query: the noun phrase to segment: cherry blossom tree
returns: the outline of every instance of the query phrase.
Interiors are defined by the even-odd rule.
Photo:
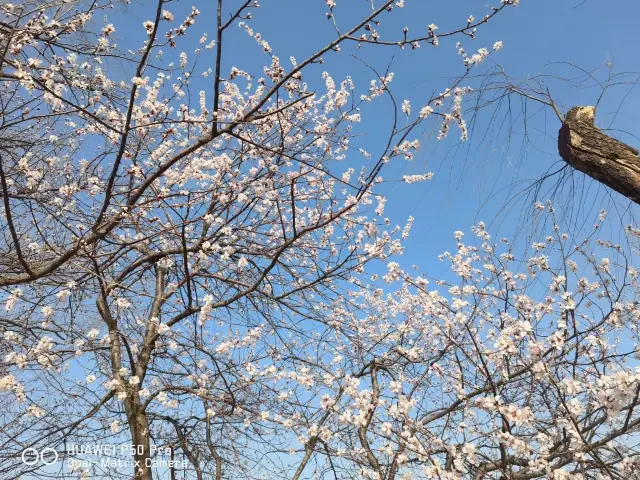
[[[598,238],[607,214],[602,211],[589,237],[576,242],[558,227],[552,205],[536,204],[536,218],[548,220],[530,246],[534,254],[527,257],[506,239],[493,241],[482,222],[472,229],[476,241],[463,242],[463,232],[455,232],[456,250],[439,257],[451,267],[451,274],[436,280],[402,271],[397,262],[387,262],[388,272],[380,279],[372,276],[327,309],[337,341],[330,365],[338,371],[323,377],[326,394],[322,394],[317,415],[303,438],[308,445],[324,441],[329,456],[358,465],[362,478],[467,478],[562,479],[621,478],[636,474],[639,468],[637,434],[640,417],[637,408],[640,391],[638,355],[638,272],[631,262],[637,251],[639,230],[627,227],[630,250]]]
[[[0,177],[2,205],[0,272],[4,309],[0,322],[1,475],[5,478],[178,478],[455,478],[611,478],[634,471],[638,384],[633,365],[638,322],[636,271],[630,266],[631,253],[594,236],[575,246],[556,228],[541,238],[532,259],[493,245],[483,225],[474,227],[480,246],[464,245],[458,232],[457,252],[442,257],[452,265],[452,279],[431,280],[403,272],[399,259],[412,224],[395,226],[383,216],[387,199],[376,191],[386,164],[413,157],[422,127],[435,121],[444,140],[452,126],[468,136],[461,103],[471,89],[464,74],[503,46],[500,42],[468,54],[459,44],[463,73],[446,89],[415,106],[392,95],[393,72],[371,64],[372,80],[363,88],[350,77],[335,78],[325,69],[332,57],[356,48],[424,48],[476,36],[487,23],[519,2],[504,0],[479,18],[462,18],[459,27],[446,31],[432,22],[416,37],[384,27],[408,8],[403,0],[371,1],[350,8],[361,16],[348,25],[341,18],[341,3],[327,0],[325,18],[335,31],[331,41],[305,58],[282,61],[252,21],[262,7],[254,0],[197,5],[185,12],[172,1],[138,2],[148,17],[128,41],[127,1],[26,0],[0,5]],[[393,127],[378,153],[353,148],[362,116],[379,107],[388,98]],[[250,37],[264,64],[228,66],[225,54],[237,36]],[[117,455],[102,450],[103,462],[83,463],[77,445],[127,446],[131,464],[111,464]],[[205,7],[214,12],[209,33],[189,41]],[[40,462],[23,461],[26,449],[44,452]],[[430,172],[402,177],[406,184],[430,179]],[[163,455],[177,464],[152,466]],[[386,272],[372,274],[383,262]]]

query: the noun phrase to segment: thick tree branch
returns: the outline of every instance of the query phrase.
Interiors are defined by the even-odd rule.
[[[572,108],[569,112],[559,132],[558,145],[561,157],[570,165],[625,196],[634,202],[640,204],[640,158],[638,150],[604,134],[594,125],[595,113],[595,107],[580,106]]]

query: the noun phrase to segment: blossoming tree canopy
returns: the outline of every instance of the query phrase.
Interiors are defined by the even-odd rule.
[[[638,469],[633,433],[640,420],[635,408],[640,390],[635,365],[638,320],[636,271],[631,264],[638,232],[630,227],[628,250],[593,236],[572,240],[557,227],[551,204],[535,208],[552,223],[526,255],[508,242],[494,242],[483,223],[472,228],[477,240],[467,245],[458,231],[454,251],[441,257],[451,267],[449,276],[436,280],[426,273],[404,271],[401,258],[414,218],[397,227],[384,214],[389,199],[379,189],[390,166],[413,159],[423,131],[433,125],[442,141],[456,128],[463,141],[469,135],[462,105],[473,89],[468,73],[504,46],[501,41],[488,42],[471,54],[463,47],[519,2],[505,0],[445,27],[429,19],[419,33],[395,24],[409,18],[410,0],[386,0],[349,4],[327,0],[317,21],[326,28],[325,43],[297,58],[275,48],[261,31],[261,12],[283,6],[255,0],[181,3],[165,0],[145,1],[24,0],[0,4],[0,185],[2,194],[0,359],[0,471],[3,478],[177,478],[175,464],[157,464],[166,451],[187,478],[498,478],[618,478]],[[400,49],[421,56],[446,43],[459,50],[460,76],[416,105],[393,94],[394,74],[386,64],[359,62],[367,82],[331,72],[360,51]],[[74,446],[117,446],[127,463],[87,461]],[[367,145],[361,141],[368,114],[375,119],[382,111],[391,120],[388,135]],[[434,177],[430,171],[395,177],[407,189]],[[233,46],[238,42],[248,43],[241,57]],[[35,462],[23,455],[26,450],[39,454]]]

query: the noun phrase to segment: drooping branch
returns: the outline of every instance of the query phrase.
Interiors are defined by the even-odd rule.
[[[579,106],[571,109],[568,113],[559,132],[558,145],[561,157],[570,165],[611,188],[640,205],[640,156],[638,150],[602,133],[594,124],[595,108],[587,106]]]

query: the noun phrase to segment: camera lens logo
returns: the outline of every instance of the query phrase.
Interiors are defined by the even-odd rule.
[[[27,465],[32,466],[39,462],[45,465],[50,465],[56,463],[59,459],[57,451],[54,448],[47,447],[39,451],[34,448],[28,448],[23,451],[21,456],[23,463]]]

